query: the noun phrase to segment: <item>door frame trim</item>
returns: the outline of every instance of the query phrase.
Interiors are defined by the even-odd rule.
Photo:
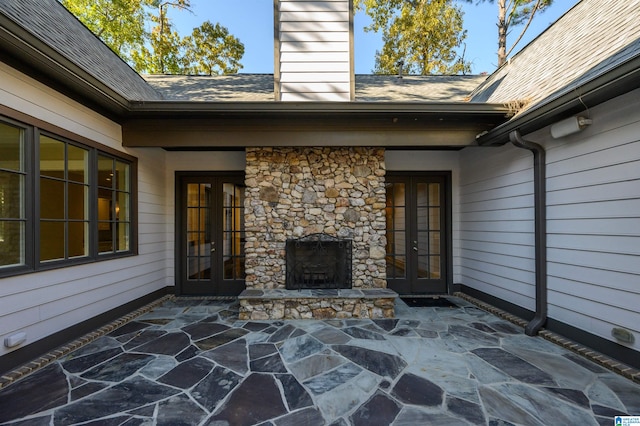
[[[445,220],[445,251],[447,259],[446,264],[446,290],[444,294],[453,294],[453,234],[452,227],[453,223],[452,204],[452,173],[450,170],[438,171],[391,171],[387,170],[386,177],[395,177],[395,176],[408,178],[428,176],[436,176],[444,178],[445,206],[445,210],[444,214]]]
[[[182,207],[185,207],[181,204],[182,192],[182,179],[192,177],[210,177],[215,178],[236,177],[245,177],[245,171],[227,171],[223,172],[215,171],[175,171],[174,180],[174,272],[174,287],[176,296],[196,296],[184,291],[180,277],[183,275],[183,258],[185,250],[181,226],[186,220],[185,213]]]

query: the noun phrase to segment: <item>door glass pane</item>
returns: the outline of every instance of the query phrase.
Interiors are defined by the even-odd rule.
[[[441,277],[441,257],[439,256],[430,256],[430,278],[433,279],[440,279]]]
[[[388,279],[394,279],[405,278],[407,269],[406,260],[406,247],[407,243],[406,238],[406,214],[405,183],[387,183],[386,188],[386,220],[387,228],[386,235],[387,239],[386,254],[386,270]]]
[[[416,205],[419,207],[425,207],[429,206],[429,200],[430,202],[429,193],[429,185],[425,183],[418,183],[416,191]]]
[[[232,183],[223,183],[223,239],[222,243],[223,257],[223,279],[228,280],[241,279],[245,279],[244,262],[244,228],[243,224],[244,216],[244,186]]]
[[[187,250],[187,277],[194,280],[207,279],[211,276],[212,271],[211,220],[210,202],[212,187],[210,184],[202,184],[195,183],[187,185],[187,223],[186,236],[187,240],[186,244]]]
[[[418,256],[417,278],[420,279],[426,279],[430,278],[429,267],[430,267],[429,262],[429,256],[425,256],[422,255]]]

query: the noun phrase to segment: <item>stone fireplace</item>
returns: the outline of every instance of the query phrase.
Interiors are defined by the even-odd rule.
[[[296,147],[246,148],[245,246],[246,289],[239,298],[241,305],[241,318],[248,319],[383,317],[393,316],[395,293],[386,289],[385,235],[386,229],[386,211],[384,149],[371,147],[326,147],[318,148]],[[350,282],[327,289],[287,289],[287,242],[311,240],[314,236],[323,236],[324,241],[349,241],[351,248],[351,259],[336,259],[351,268],[348,274]],[[307,261],[306,269],[307,277],[320,280],[325,271]]]

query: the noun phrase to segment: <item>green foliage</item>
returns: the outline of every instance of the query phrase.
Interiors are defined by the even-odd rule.
[[[365,31],[382,32],[383,46],[381,51],[376,52],[376,63],[374,72],[380,74],[396,74],[399,70],[399,64],[403,63],[405,72],[413,74],[463,74],[470,71],[470,64],[460,57],[457,51],[466,37],[466,33],[463,29],[462,10],[452,5],[452,0],[355,0],[354,5],[357,9],[364,10],[372,19],[371,25],[365,28]]]
[[[242,67],[240,61],[244,53],[244,45],[219,24],[213,25],[208,21],[193,30],[193,34],[184,38],[175,30],[166,12],[171,8],[181,11],[191,11],[190,0],[60,0],[62,4],[136,70],[141,73],[162,74],[202,74],[235,73]]]
[[[126,61],[131,60],[131,51],[144,44],[145,40],[145,20],[147,16],[144,9],[144,4],[139,0],[61,0],[62,4],[110,47],[113,51],[117,53]]]
[[[229,33],[228,29],[217,23],[214,25],[208,20],[199,27],[194,29],[192,35],[185,38],[185,45],[186,51],[185,58],[188,64],[188,69],[190,73],[211,75],[216,74],[228,74],[237,73],[242,66],[240,60],[244,53],[244,45],[235,37]]]

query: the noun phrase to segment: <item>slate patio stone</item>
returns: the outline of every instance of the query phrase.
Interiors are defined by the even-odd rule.
[[[143,378],[137,377],[115,385],[92,396],[72,403],[56,410],[54,414],[55,424],[68,424],[79,423],[111,416],[120,412],[134,409],[172,396],[180,391],[168,386],[158,384]]]
[[[122,347],[117,347],[79,357],[70,358],[66,361],[62,362],[62,365],[65,370],[72,373],[76,373],[85,371],[107,360],[115,357],[123,352]]]
[[[527,362],[499,348],[481,348],[471,351],[487,362],[515,378],[529,384],[546,385],[554,386],[557,385],[553,378],[548,374]]]
[[[242,377],[230,370],[218,366],[193,388],[191,394],[195,400],[207,410],[212,413],[233,389],[242,381]]]
[[[401,357],[394,355],[357,346],[335,345],[333,349],[353,362],[357,365],[361,366],[383,377],[389,377],[394,378],[408,365]]]
[[[155,339],[136,348],[136,351],[146,353],[153,354],[176,355],[186,348],[189,347],[191,342],[188,336],[182,332],[174,332],[162,336]]]
[[[363,369],[356,365],[348,363],[328,372],[328,373],[315,377],[304,382],[303,384],[312,391],[316,395],[325,393],[332,390],[360,374]]]
[[[148,364],[151,360],[155,359],[152,355],[124,353],[112,359],[107,363],[103,363],[83,373],[80,377],[90,380],[94,380],[112,382],[119,382],[127,378]]]
[[[180,364],[162,376],[158,378],[158,382],[177,387],[183,389],[190,388],[211,372],[214,367],[213,363],[203,358],[197,357]]]
[[[326,423],[322,415],[318,410],[311,408],[305,409],[292,413],[274,421],[276,426],[324,426]]]
[[[40,370],[0,390],[0,419],[10,417],[10,426],[27,426],[79,424],[86,426],[132,426],[198,424],[257,424],[265,426],[379,424],[390,421],[392,426],[431,424],[485,424],[498,426],[564,424],[610,425],[614,415],[637,414],[640,386],[540,338],[525,336],[520,328],[458,300],[459,308],[412,308],[398,304],[395,319],[383,320],[357,319],[315,321],[238,321],[238,304],[204,299],[170,300],[121,329],[96,340]]]
[[[224,345],[232,341],[240,338],[244,336],[250,332],[246,330],[239,328],[232,328],[234,329],[229,329],[208,338],[203,339],[196,342],[197,347],[204,351],[210,350],[219,346]]]
[[[286,373],[287,371],[285,366],[279,353],[278,353],[254,360],[250,362],[249,367],[251,372],[276,373]]]
[[[184,394],[180,394],[158,404],[158,417],[157,426],[190,426],[197,425],[207,417],[207,413]]]
[[[0,422],[5,422],[53,408],[62,406],[68,402],[69,385],[67,381],[66,376],[59,364],[53,364],[27,377],[8,388],[3,390],[0,396]]]
[[[189,334],[192,340],[200,340],[205,338],[222,332],[230,328],[229,326],[223,324],[219,324],[214,322],[201,322],[194,324],[188,325],[182,328],[182,332],[183,331]]]
[[[368,426],[376,424],[383,425],[390,425],[396,417],[400,411],[400,408],[396,402],[383,393],[380,392],[375,395],[355,412],[350,418],[351,421],[354,426]]]
[[[482,408],[477,404],[456,397],[448,396],[446,399],[446,406],[450,413],[466,420],[472,424],[480,425],[486,423]]]
[[[412,405],[429,406],[437,406],[443,403],[443,399],[444,391],[437,385],[428,380],[413,374],[403,374],[400,378],[392,390],[391,394],[402,402]]]
[[[218,364],[229,369],[230,369],[239,374],[243,374],[247,373],[249,369],[248,364],[247,341],[243,339],[239,339],[201,354],[204,357],[213,360]]]
[[[289,374],[279,374],[274,376],[280,382],[283,390],[284,400],[290,412],[291,411],[307,407],[313,406],[313,400],[306,390],[298,381],[295,377]]]
[[[252,373],[233,391],[222,408],[211,417],[211,422],[225,421],[232,425],[245,426],[252,425],[281,416],[287,413],[286,409],[281,398],[279,389],[272,375]]]

